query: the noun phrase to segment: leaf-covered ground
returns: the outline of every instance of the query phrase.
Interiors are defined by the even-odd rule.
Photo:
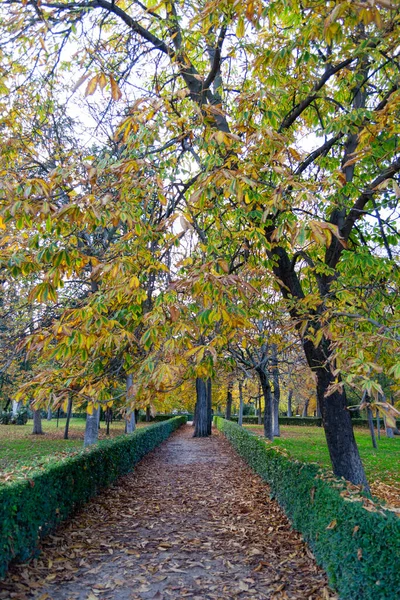
[[[22,477],[37,469],[49,460],[58,459],[82,449],[84,436],[85,423],[84,419],[75,418],[71,420],[68,440],[63,439],[65,423],[65,419],[60,419],[58,429],[56,419],[49,421],[43,420],[44,435],[32,435],[32,420],[23,426],[11,425],[0,425],[0,483]],[[110,438],[124,433],[124,421],[116,421],[111,424]],[[99,439],[107,439],[105,424],[101,422],[101,427],[99,431]],[[139,423],[138,427],[145,426],[147,423]]]
[[[361,428],[355,428],[355,435],[361,457],[373,495],[384,500],[391,506],[395,508],[400,508],[400,435],[388,440],[382,431],[381,438],[378,442],[378,450],[373,449],[369,431]],[[321,427],[295,426],[281,426],[282,437],[274,439],[274,445],[285,448],[291,456],[304,462],[316,462],[326,468],[330,469],[331,465],[324,432]],[[263,426],[245,426],[258,435],[263,437]]]
[[[27,565],[14,565],[0,588],[0,599],[26,600],[33,597],[42,600],[162,600],[188,598],[194,600],[262,599],[319,600],[337,597],[328,589],[325,573],[316,565],[313,554],[292,529],[276,502],[270,500],[267,486],[239,458],[222,435],[215,433],[208,439],[194,439],[192,427],[185,426],[144,459],[135,470],[89,504],[70,521],[43,542],[40,556]]]

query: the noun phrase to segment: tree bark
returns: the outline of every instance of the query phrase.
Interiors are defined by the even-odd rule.
[[[226,420],[230,420],[231,419],[232,409],[232,382],[228,384],[227,396],[226,407],[226,411],[225,416]]]
[[[150,422],[151,420],[151,409],[149,405],[147,406],[146,407],[146,413],[145,420],[146,422]]]
[[[21,403],[19,400],[18,402],[14,400],[12,402],[12,412],[13,416],[16,416],[18,412],[21,407]]]
[[[196,378],[196,398],[197,396],[195,411],[196,418],[195,419],[195,426],[194,437],[208,437],[211,432],[211,428],[209,408],[209,403],[208,382],[201,378]]]
[[[367,410],[367,414],[368,422],[371,438],[373,448],[377,449],[377,445],[373,421],[373,415],[372,410],[368,405]]]
[[[280,389],[278,361],[277,344],[271,344],[271,361],[273,381],[274,388],[273,391],[273,433],[274,437],[280,437],[279,416]]]
[[[135,412],[136,411],[132,410],[129,412],[127,412],[126,419],[126,434],[133,433],[136,427],[135,416]],[[127,398],[129,397],[131,388],[132,388],[133,382],[133,376],[134,375],[130,374],[126,376],[126,386]]]
[[[309,399],[308,397],[305,401],[302,412],[302,417],[308,417],[308,409],[309,403]]]
[[[238,385],[239,383],[239,415],[238,422],[239,426],[243,426],[243,410],[244,406],[243,395],[243,381],[239,379]]]
[[[66,420],[65,428],[64,433],[64,439],[68,440],[69,431],[69,427],[72,410],[72,396],[70,395],[68,399],[67,415]]]
[[[97,443],[98,437],[98,419],[99,415],[100,407],[94,408],[93,406],[93,410],[92,414],[87,414],[86,425],[85,429],[84,442],[84,447]]]
[[[106,435],[108,436],[110,432],[110,425],[112,418],[112,409],[109,407],[107,407],[105,413],[106,431]]]
[[[287,415],[288,417],[292,417],[292,404],[293,390],[289,390],[287,402],[288,409],[287,407]]]
[[[47,416],[47,421],[50,421],[52,418],[52,410],[50,406],[48,407]]]
[[[264,436],[272,441],[274,437],[273,434],[273,401],[271,392],[271,388],[268,376],[264,368],[256,369],[259,377],[264,398],[264,418],[263,422],[264,426]]]
[[[36,410],[33,410],[33,427],[32,434],[37,435],[41,435],[44,433],[42,429],[42,424],[41,413],[40,409]]]
[[[346,479],[357,485],[363,485],[369,492],[369,488],[355,439],[350,414],[347,408],[346,396],[345,391],[336,391],[327,396],[328,388],[334,383],[335,379],[329,367],[329,362],[328,358],[330,354],[329,347],[329,341],[325,340],[318,348],[314,348],[311,342],[303,340],[308,362],[317,377],[317,396],[321,408],[322,420],[333,470],[335,475]]]

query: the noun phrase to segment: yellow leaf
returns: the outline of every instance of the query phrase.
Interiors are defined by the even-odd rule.
[[[337,525],[337,520],[335,519],[333,520],[332,520],[326,528],[327,530],[332,529],[334,529]]]
[[[244,20],[243,17],[239,17],[236,29],[236,34],[238,38],[242,38],[244,36],[245,30]]]
[[[107,81],[106,75],[103,73],[102,72],[99,76],[98,81],[99,86],[102,91],[105,88]]]
[[[114,76],[110,75],[109,78],[111,86],[111,91],[112,99],[116,101],[120,100],[122,96],[122,93],[117,83],[113,77]]]
[[[4,223],[3,219],[0,215],[0,229],[6,229],[6,227]]]
[[[95,75],[88,83],[85,93],[85,97],[90,96],[88,95],[93,95],[96,90],[98,83],[98,75]]]

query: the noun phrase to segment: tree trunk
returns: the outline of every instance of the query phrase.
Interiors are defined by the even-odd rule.
[[[232,382],[228,384],[227,396],[226,407],[226,411],[225,416],[226,420],[230,420],[231,419],[232,409]]]
[[[72,397],[70,394],[68,401],[67,414],[65,427],[64,434],[64,439],[68,440],[69,429],[70,419],[72,411]]]
[[[84,442],[84,447],[97,443],[98,437],[98,422],[100,407],[94,408],[93,406],[93,410],[92,414],[87,414],[86,425],[85,429]]]
[[[129,434],[134,432],[136,427],[135,415],[135,411],[134,410],[127,414],[126,429],[126,433]]]
[[[288,408],[287,409],[287,415],[288,417],[292,417],[292,404],[293,390],[289,390],[287,404]]]
[[[367,414],[368,422],[371,438],[373,448],[377,449],[377,445],[373,421],[373,415],[372,410],[368,405],[367,410]]]
[[[239,426],[243,426],[243,410],[244,406],[243,395],[243,381],[239,380],[239,415],[238,422]]]
[[[18,402],[14,400],[12,402],[12,412],[13,416],[17,416],[17,414],[19,410],[21,407],[21,403],[19,400]]]
[[[394,438],[394,433],[393,428],[392,428],[387,425],[386,418],[385,420],[385,425],[386,437],[391,439]]]
[[[350,414],[346,407],[346,393],[338,390],[326,397],[330,385],[335,383],[335,379],[330,370],[330,364],[329,360],[332,355],[330,348],[330,341],[323,336],[317,348],[308,338],[305,331],[302,335],[302,343],[308,364],[317,377],[317,396],[321,411],[322,419],[333,469],[335,476],[343,477],[355,484],[362,484],[369,490],[364,470],[354,436]],[[301,301],[305,296],[301,282],[295,269],[295,264],[283,247],[272,245],[272,249],[267,251],[270,257],[274,261],[273,268],[274,274],[278,278],[282,296],[287,300],[297,299]],[[334,268],[341,256],[337,249],[343,248],[335,238],[332,246],[327,249],[325,263]],[[332,279],[332,275],[320,277],[320,293],[323,298],[330,292],[330,283]],[[292,301],[289,311],[299,331],[302,326],[300,316],[294,303]],[[266,239],[271,242],[277,224],[273,223],[265,228]],[[314,326],[314,316],[311,312],[308,324]]]
[[[320,405],[317,397],[316,402],[316,416],[317,418],[321,418],[322,417]]]
[[[107,407],[105,413],[106,431],[106,435],[108,436],[110,432],[110,425],[112,418],[112,409],[109,407]]]
[[[262,418],[261,401],[261,397],[262,391],[261,384],[259,384],[258,387],[258,404],[257,413],[258,421],[258,425],[261,425],[262,423]]]
[[[126,425],[125,432],[128,434],[133,433],[136,427],[135,414],[135,410],[127,410],[126,417]],[[127,402],[129,399],[132,395],[133,377],[132,373],[126,376],[126,392]]]
[[[271,361],[273,381],[274,388],[273,393],[273,433],[274,437],[280,437],[279,416],[280,389],[278,361],[277,344],[271,344]]]
[[[309,398],[307,398],[304,405],[302,413],[302,417],[307,417],[308,415]]]
[[[334,474],[339,477],[343,477],[356,485],[361,484],[369,491],[368,484],[355,439],[350,413],[347,408],[346,396],[345,391],[336,391],[327,396],[328,389],[335,379],[328,366],[330,353],[328,339],[323,345],[323,350],[321,345],[316,349],[309,340],[303,340],[305,350],[308,363],[317,376],[317,396],[321,408],[322,420]]]
[[[264,368],[256,369],[259,377],[264,398],[264,436],[272,441],[274,436],[273,435],[273,402],[270,383],[266,372]]]
[[[149,405],[147,406],[146,407],[146,413],[145,420],[146,422],[150,422],[151,420],[151,409]]]
[[[49,406],[47,412],[47,421],[50,421],[52,418],[52,411],[51,406]]]
[[[376,414],[377,428],[377,436],[379,441],[381,439],[381,435],[380,426],[381,428],[380,417],[379,410],[376,410]]]
[[[197,396],[195,411],[195,416],[196,414],[194,437],[208,437],[211,432],[211,425],[209,422],[209,403],[208,382],[201,378],[196,378],[196,398]]]
[[[43,434],[42,425],[41,413],[40,409],[36,410],[33,410],[33,427],[32,434],[37,435],[41,435]]]

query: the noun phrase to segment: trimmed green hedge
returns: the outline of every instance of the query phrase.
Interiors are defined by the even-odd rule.
[[[167,438],[173,431],[186,422],[186,417],[180,416],[161,423],[157,423],[137,430],[132,435],[125,435],[101,442],[84,450],[78,454],[50,464],[27,480],[0,485],[0,577],[4,576],[10,561],[15,559],[22,561],[28,559],[37,545],[38,540],[67,518],[77,509],[119,477],[132,471],[136,463]]]
[[[301,532],[315,554],[317,560],[327,573],[330,583],[339,592],[341,600],[393,600],[400,597],[400,519],[392,512],[385,510],[378,505],[372,513],[363,508],[363,499],[354,493],[346,492],[346,482],[331,477],[316,465],[302,463],[290,459],[281,452],[267,446],[264,441],[235,424],[217,417],[214,424],[222,431],[242,458],[270,485],[272,492],[297,530]]]
[[[322,426],[322,419],[317,417],[279,417],[279,425],[314,426]],[[368,428],[368,423],[367,419],[359,418],[353,418],[352,421],[354,427],[359,427]],[[243,416],[243,424],[258,424],[258,416]],[[229,419],[233,422],[238,422],[238,417],[236,416]],[[384,427],[383,418],[380,422],[382,430]],[[400,428],[400,419],[397,423],[397,428]],[[374,418],[374,424],[376,428],[377,422]]]
[[[181,415],[165,414],[158,414],[154,416],[150,416],[150,422],[162,422]],[[188,414],[186,415],[182,415],[189,421],[193,420],[193,415]],[[140,415],[139,420],[139,422],[145,422],[146,420],[146,415],[144,414],[145,415]]]

